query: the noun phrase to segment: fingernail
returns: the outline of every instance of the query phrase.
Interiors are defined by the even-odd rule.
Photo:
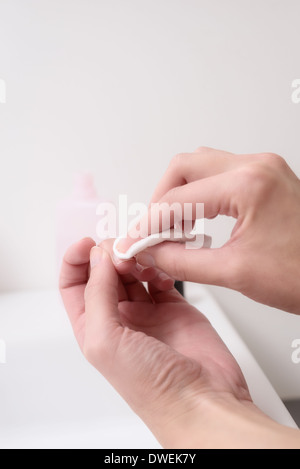
[[[95,266],[99,265],[102,259],[104,254],[104,250],[102,248],[98,247],[93,247],[95,248],[92,248],[90,256],[90,265],[92,270]]]
[[[135,266],[137,271],[141,273],[142,272],[144,271],[146,267],[141,265],[142,264],[137,263],[136,264]]]
[[[154,267],[155,265],[155,261],[153,257],[153,256],[148,253],[144,252],[139,253],[136,257],[138,264],[139,264],[146,267]]]
[[[119,265],[127,261],[128,260],[121,259],[118,257],[113,253],[112,255],[112,259],[115,266]]]
[[[173,279],[168,275],[165,273],[163,272],[159,274],[158,277],[161,281],[165,281],[169,280],[173,282],[174,283],[175,283],[174,279]]]

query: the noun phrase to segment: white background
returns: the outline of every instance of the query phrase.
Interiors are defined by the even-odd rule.
[[[153,190],[174,154],[193,150],[202,144],[238,153],[275,152],[283,155],[296,173],[300,176],[300,104],[292,104],[292,81],[300,76],[300,27],[300,0],[33,0],[0,0],[0,77],[6,81],[7,103],[0,105],[0,198],[1,202],[0,253],[0,291],[54,287],[57,283],[55,260],[55,209],[57,202],[70,193],[73,171],[89,169],[94,173],[99,194],[104,200],[117,200],[119,194],[128,194],[130,201],[148,202]],[[255,303],[233,292],[211,286],[212,291],[234,323],[282,397],[300,397],[300,366],[291,363],[292,341],[300,336],[300,319]],[[208,233],[213,234],[216,246],[225,241],[233,225],[231,219],[206,223]]]

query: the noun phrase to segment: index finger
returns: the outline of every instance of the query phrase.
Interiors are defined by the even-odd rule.
[[[205,178],[231,170],[244,163],[244,158],[237,158],[237,156],[232,153],[205,147],[201,147],[192,153],[182,153],[175,156],[171,161],[165,173],[159,182],[152,196],[150,204],[157,202],[169,191],[174,187],[178,187],[196,180]]]
[[[64,257],[61,269],[59,284],[60,293],[75,334],[77,333],[81,316],[83,315],[85,310],[84,295],[85,288],[89,277],[90,257],[90,252],[95,243],[92,239],[86,238],[72,245],[67,251]]]
[[[214,176],[194,181],[179,187],[174,188],[169,191],[161,198],[159,202],[151,205],[148,211],[142,218],[139,223],[139,230],[142,236],[145,237],[151,234],[167,230],[180,221],[184,222],[184,227],[181,232],[183,238],[185,235],[185,226],[192,226],[195,220],[203,218],[213,218],[219,215],[225,215],[237,218],[238,208],[237,206],[238,198],[234,196],[239,175],[236,171],[228,171]],[[130,231],[128,235],[130,238]]]

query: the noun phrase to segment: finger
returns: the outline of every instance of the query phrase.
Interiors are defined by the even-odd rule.
[[[147,302],[151,303],[152,302],[150,297],[147,291],[142,283],[132,274],[128,274],[121,277],[122,282],[127,293],[127,299],[128,301],[139,302]]]
[[[114,240],[107,240],[99,245],[108,251],[114,264],[116,269],[120,276],[118,289],[119,293],[119,301],[143,301],[152,302],[150,296],[141,282],[147,282],[152,281],[156,286],[162,290],[168,290],[174,286],[174,280],[172,279],[166,274],[157,269],[150,266],[146,268],[138,265],[135,258],[128,260],[121,260],[114,255],[112,248]]]
[[[169,276],[164,272],[151,265],[146,267],[137,263],[135,258],[135,264],[130,273],[130,282],[132,277],[133,277],[140,282],[151,282],[156,285],[157,288],[161,290],[168,290],[174,286],[174,279]],[[126,274],[121,276],[125,284],[128,282],[128,278]]]
[[[148,293],[143,284],[151,282],[158,290],[163,291],[167,291],[174,287],[174,280],[165,273],[158,269],[153,267],[146,267],[143,271],[139,271],[135,269],[129,274],[119,276],[126,291],[126,300],[133,301],[152,302],[151,298]]]
[[[147,259],[152,256],[152,261],[159,268],[165,272],[170,276],[175,278],[180,281],[189,281],[199,283],[223,286],[229,286],[232,288],[233,283],[231,279],[233,278],[235,258],[231,247],[227,246],[217,249],[209,249],[203,248],[198,251],[186,249],[184,245],[180,244],[175,244],[166,242],[164,245],[159,245],[151,248],[137,256],[138,260],[141,264],[144,262],[143,256],[147,255]]]
[[[173,158],[167,170],[155,190],[151,200],[150,204],[157,202],[171,189],[199,179],[205,178],[231,170],[245,163],[242,157],[238,158],[231,153],[226,152],[209,148],[202,147],[197,149],[194,153],[182,153]]]
[[[138,264],[135,258],[128,260],[122,260],[116,257],[112,251],[111,253],[111,257],[116,269],[121,276],[122,281],[125,285],[129,283],[133,283],[134,279],[138,280],[140,282],[151,282],[156,285],[157,288],[161,290],[168,290],[174,286],[174,279],[171,278],[165,273],[160,270],[150,266],[145,267]],[[132,244],[137,241],[130,238],[126,238],[126,245]],[[148,294],[147,301],[151,301]],[[124,300],[120,298],[120,302]],[[126,251],[127,247],[123,250]]]
[[[99,352],[99,343],[102,350],[107,348],[109,344],[112,353],[122,333],[122,325],[120,321],[118,309],[118,284],[119,278],[108,253],[100,247],[94,247],[91,252],[91,268],[90,277],[85,290],[85,305],[86,319],[85,342],[85,349],[90,361],[97,360],[97,355]]]
[[[99,246],[107,252],[111,259],[115,267],[115,268],[119,275],[118,286],[118,297],[120,302],[124,301],[129,300],[128,293],[124,284],[124,280],[127,274],[131,274],[135,269],[136,263],[135,259],[131,259],[126,261],[122,261],[115,256],[113,252],[113,247],[114,239],[108,239],[101,242]]]
[[[119,295],[119,301],[132,301],[151,302],[151,298],[141,282],[146,281],[150,273],[150,278],[154,277],[153,269],[150,268],[144,269],[144,272],[137,270],[136,259],[133,259],[122,261],[115,256],[113,252],[113,245],[114,241],[112,238],[101,243],[100,246],[107,251],[119,275],[119,283],[118,287]],[[148,276],[146,272],[146,271],[148,271]]]
[[[175,303],[181,302],[185,302],[185,299],[183,297],[174,287],[167,290],[163,291],[152,282],[149,282],[148,286],[149,292],[155,304],[156,303],[164,303],[177,302]]]
[[[80,329],[80,319],[83,314],[85,309],[84,298],[84,293],[89,274],[90,251],[95,244],[92,239],[83,239],[70,247],[65,254],[62,265],[59,284],[60,292],[74,331],[77,338],[79,327]]]
[[[175,280],[167,274],[164,272],[158,270],[157,268],[158,274],[151,280],[151,284],[156,290],[161,292],[166,291],[168,292],[174,288]]]
[[[95,242],[91,238],[86,238],[76,243],[69,247],[67,251],[64,256],[61,268],[59,283],[59,286],[61,290],[67,289],[87,281],[87,265],[89,265],[90,256],[90,252],[93,246],[95,246]]]
[[[176,221],[180,220],[191,221],[203,217],[203,206],[204,208],[204,218],[213,218],[220,214],[237,217],[238,204],[238,197],[233,197],[234,192],[239,176],[238,171],[230,171],[206,178],[194,181],[183,186],[177,187],[169,191],[160,199],[159,203],[152,204],[148,212],[139,222],[139,230],[143,238],[153,233],[157,233],[172,227]]]

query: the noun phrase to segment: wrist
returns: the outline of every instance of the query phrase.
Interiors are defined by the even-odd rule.
[[[164,448],[237,449],[295,448],[300,448],[300,434],[297,430],[282,426],[271,419],[261,411],[250,401],[240,401],[231,395],[202,397],[198,404],[187,409],[182,409],[182,413],[167,422],[156,432],[156,436]]]
[[[232,396],[204,395],[195,402],[191,403],[190,408],[186,405],[181,407],[181,412],[177,412],[176,417],[172,418],[163,425],[157,435],[158,438],[164,448],[186,448],[213,449],[227,447],[232,447],[227,436],[230,427],[235,428],[239,426],[243,410],[240,403]],[[232,440],[234,439],[231,434]]]

